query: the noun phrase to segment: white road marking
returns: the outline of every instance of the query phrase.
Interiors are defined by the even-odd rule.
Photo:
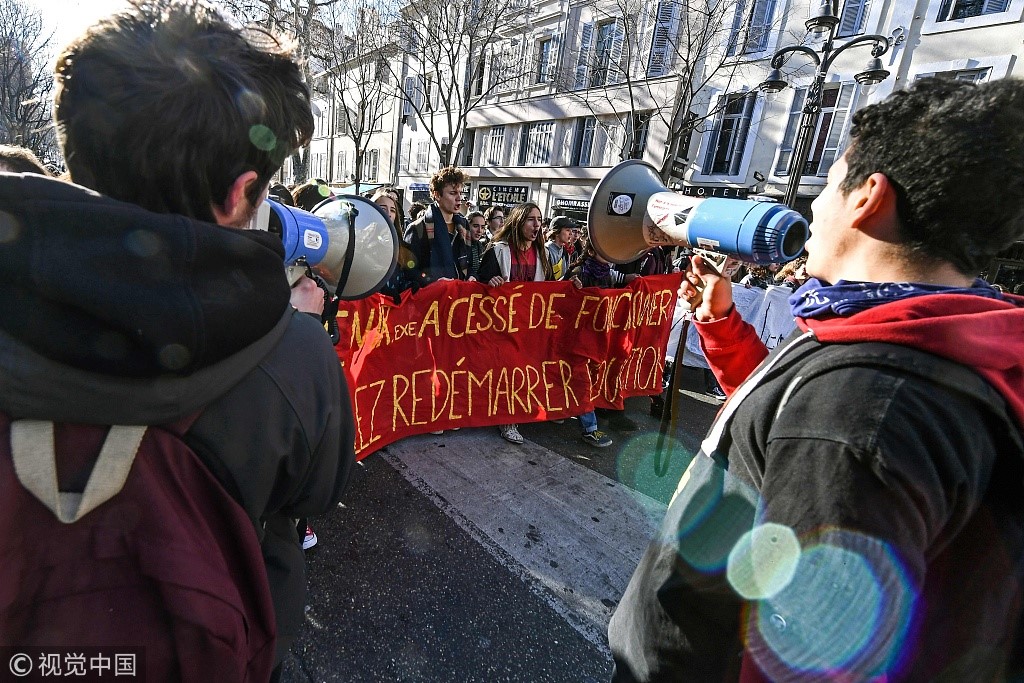
[[[665,512],[665,505],[530,441],[518,447],[502,440],[495,428],[466,429],[441,436],[426,435],[408,438],[389,446],[380,453],[398,471],[492,554],[503,566],[520,577],[561,616],[594,645],[607,654],[606,630],[610,616]]]

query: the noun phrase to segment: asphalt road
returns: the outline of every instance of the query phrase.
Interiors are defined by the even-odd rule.
[[[310,591],[305,628],[285,665],[284,681],[577,681],[607,681],[613,667],[604,634],[607,621],[682,472],[691,459],[718,406],[699,399],[697,375],[685,375],[692,394],[681,397],[676,433],[658,450],[659,421],[648,414],[648,398],[627,400],[627,414],[641,426],[632,434],[609,433],[617,443],[607,449],[595,449],[580,441],[578,422],[529,424],[520,428],[528,443],[518,447],[502,441],[494,427],[407,438],[360,462],[341,507],[312,523],[321,542],[307,555]]]

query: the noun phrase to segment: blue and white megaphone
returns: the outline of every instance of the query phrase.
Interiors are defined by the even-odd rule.
[[[760,264],[786,262],[798,257],[809,234],[807,221],[797,212],[780,204],[735,199],[690,197],[674,192],[665,187],[654,168],[643,161],[627,160],[613,167],[600,182],[592,195],[588,219],[591,242],[599,255],[612,263],[629,263],[652,247],[662,245],[691,247],[727,254],[748,262]]]
[[[290,283],[294,284],[309,269],[323,280],[330,292],[345,300],[360,299],[378,291],[393,273],[396,267],[400,241],[396,230],[389,217],[373,201],[353,195],[338,195],[326,199],[309,212],[282,204],[271,198],[262,204],[255,220],[255,227],[279,234],[284,245],[286,270]]]

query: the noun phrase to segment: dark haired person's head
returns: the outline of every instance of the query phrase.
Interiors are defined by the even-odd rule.
[[[439,170],[431,178],[430,183],[431,193],[434,200],[444,213],[451,215],[458,211],[462,203],[462,192],[466,179],[465,173],[456,167],[450,166]]]
[[[32,173],[47,176],[51,175],[35,154],[28,148],[10,145],[0,145],[0,172],[21,173]]]
[[[269,189],[268,195],[283,204],[290,206],[294,206],[294,200],[291,193],[285,185],[280,183],[272,183]]]
[[[334,195],[329,186],[318,180],[314,179],[306,182],[296,187],[292,192],[295,206],[306,211],[312,211],[319,203]]]
[[[978,85],[949,79],[926,78],[874,105],[863,108],[853,115],[850,147],[845,155],[846,173],[838,188],[846,197],[876,173],[884,174],[895,191],[900,243],[908,259],[946,261],[964,275],[975,276],[996,253],[1024,237],[1024,80],[1004,79]]]
[[[56,118],[68,168],[74,181],[103,193],[160,212],[178,213],[206,220],[219,220],[218,211],[258,204],[272,176],[289,153],[309,141],[314,127],[307,89],[287,48],[267,33],[242,31],[227,23],[216,10],[198,0],[148,0],[98,23],[67,47],[56,61]]]
[[[413,203],[410,207],[409,216],[410,220],[415,220],[425,211],[426,207],[423,203],[418,201]]]

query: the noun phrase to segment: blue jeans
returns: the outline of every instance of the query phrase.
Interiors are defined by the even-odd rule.
[[[590,411],[579,416],[579,419],[585,434],[591,433],[597,429],[597,419],[594,411]]]

